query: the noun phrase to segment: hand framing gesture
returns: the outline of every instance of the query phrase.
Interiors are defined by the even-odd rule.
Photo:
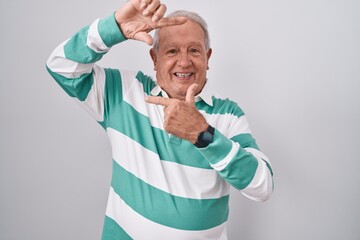
[[[115,14],[115,18],[120,29],[126,38],[131,39],[142,41],[148,44],[148,45],[152,45],[153,41],[152,37],[148,33],[154,29],[169,26],[182,24],[186,22],[186,18],[181,17],[163,18],[166,11],[166,5],[161,4],[159,0],[130,0],[117,10]]]

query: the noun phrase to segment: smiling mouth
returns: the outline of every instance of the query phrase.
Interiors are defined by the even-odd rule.
[[[190,78],[193,74],[194,73],[181,73],[177,72],[173,74],[175,75],[175,76],[180,79],[186,79]]]

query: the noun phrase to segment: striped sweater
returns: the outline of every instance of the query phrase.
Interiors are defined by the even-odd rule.
[[[69,95],[75,99],[105,130],[110,140],[112,150],[113,162],[112,178],[102,237],[103,240],[125,239],[168,240],[211,239],[222,240],[226,239],[226,224],[228,217],[228,206],[230,185],[241,191],[245,196],[257,201],[264,201],[271,195],[273,188],[273,178],[269,160],[260,150],[251,134],[247,120],[242,110],[232,101],[211,95],[206,88],[196,97],[196,106],[211,126],[215,127],[214,140],[207,148],[197,149],[192,143],[168,134],[163,127],[164,114],[163,107],[146,103],[144,97],[150,95],[159,95],[166,96],[165,92],[149,77],[140,72],[133,72],[99,67],[96,62],[115,45],[126,40],[119,29],[113,14],[106,18],[97,20],[84,28],[56,48],[47,61],[47,69],[51,75]]]

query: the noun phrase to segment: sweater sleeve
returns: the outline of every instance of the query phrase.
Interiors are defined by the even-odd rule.
[[[104,112],[106,101],[104,101],[105,89],[105,82],[110,78],[114,78],[114,75],[119,75],[114,71],[100,67],[95,63],[98,61],[116,44],[126,40],[119,29],[115,20],[114,13],[106,18],[96,20],[90,25],[83,28],[72,37],[59,45],[52,53],[48,59],[46,66],[49,73],[64,90],[69,95],[78,101],[82,107],[86,109],[97,121],[102,122],[104,119]]]
[[[272,193],[273,189],[273,174],[269,159],[259,149],[250,131],[246,117],[244,116],[234,118],[234,119],[229,125],[229,131],[231,134],[226,136],[216,128],[215,129],[213,142],[205,148],[199,148],[201,153],[209,162],[212,168],[217,171],[221,177],[235,188],[240,190],[247,197],[256,201],[264,201],[268,199]]]

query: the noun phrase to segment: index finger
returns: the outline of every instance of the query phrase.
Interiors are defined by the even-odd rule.
[[[184,24],[187,20],[187,18],[185,17],[165,17],[158,21],[156,25],[156,28],[160,28],[170,26],[179,25]]]
[[[167,98],[156,96],[147,96],[145,99],[146,102],[152,104],[161,105],[166,107],[170,105],[171,100]]]

